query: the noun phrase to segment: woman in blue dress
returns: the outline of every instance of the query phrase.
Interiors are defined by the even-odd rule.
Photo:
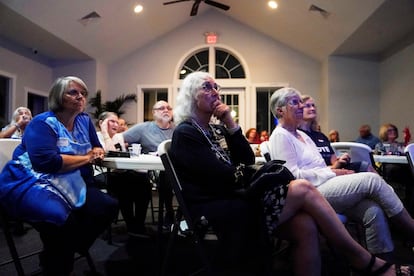
[[[103,158],[104,152],[98,140],[94,126],[89,116],[84,112],[87,99],[87,87],[83,81],[76,77],[69,76],[57,79],[52,86],[49,95],[49,111],[35,116],[26,129],[21,143],[14,152],[12,160],[8,162],[0,175],[0,202],[8,213],[12,216],[32,224],[35,229],[39,231],[43,246],[43,251],[40,257],[40,262],[44,275],[69,275],[73,270],[74,256],[75,252],[85,254],[98,236],[107,228],[118,213],[118,206],[117,201],[94,187],[92,165]]]

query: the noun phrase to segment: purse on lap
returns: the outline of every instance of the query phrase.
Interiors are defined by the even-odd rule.
[[[275,186],[286,185],[291,181],[295,179],[292,173],[283,165],[286,161],[278,160],[271,160],[261,165],[257,165],[257,164],[244,167],[242,172],[243,176],[243,188],[238,190],[237,193],[243,195],[251,197],[251,196],[255,197],[263,195],[265,191],[270,189]]]

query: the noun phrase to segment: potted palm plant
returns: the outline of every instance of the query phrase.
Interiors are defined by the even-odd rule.
[[[102,104],[101,90],[98,90],[95,97],[90,98],[88,102],[89,103],[91,107],[95,108],[95,111],[90,113],[96,120],[102,112],[107,111],[116,113],[118,116],[122,116],[125,112],[122,108],[123,107],[125,103],[132,101],[137,102],[137,96],[134,94],[128,94],[119,96],[112,101],[107,101],[103,103]]]

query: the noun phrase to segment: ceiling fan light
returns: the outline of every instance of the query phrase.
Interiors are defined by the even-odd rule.
[[[143,8],[143,6],[139,4],[137,4],[134,8],[134,12],[137,13],[137,14],[142,12]]]
[[[276,9],[278,7],[278,3],[275,1],[268,1],[268,6],[272,9]]]

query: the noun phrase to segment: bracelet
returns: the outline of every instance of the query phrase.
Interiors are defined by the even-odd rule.
[[[238,124],[236,127],[229,129],[227,129],[228,133],[231,135],[232,135],[240,129],[240,127]]]
[[[20,126],[16,123],[12,124],[18,129],[16,130],[20,130]]]

